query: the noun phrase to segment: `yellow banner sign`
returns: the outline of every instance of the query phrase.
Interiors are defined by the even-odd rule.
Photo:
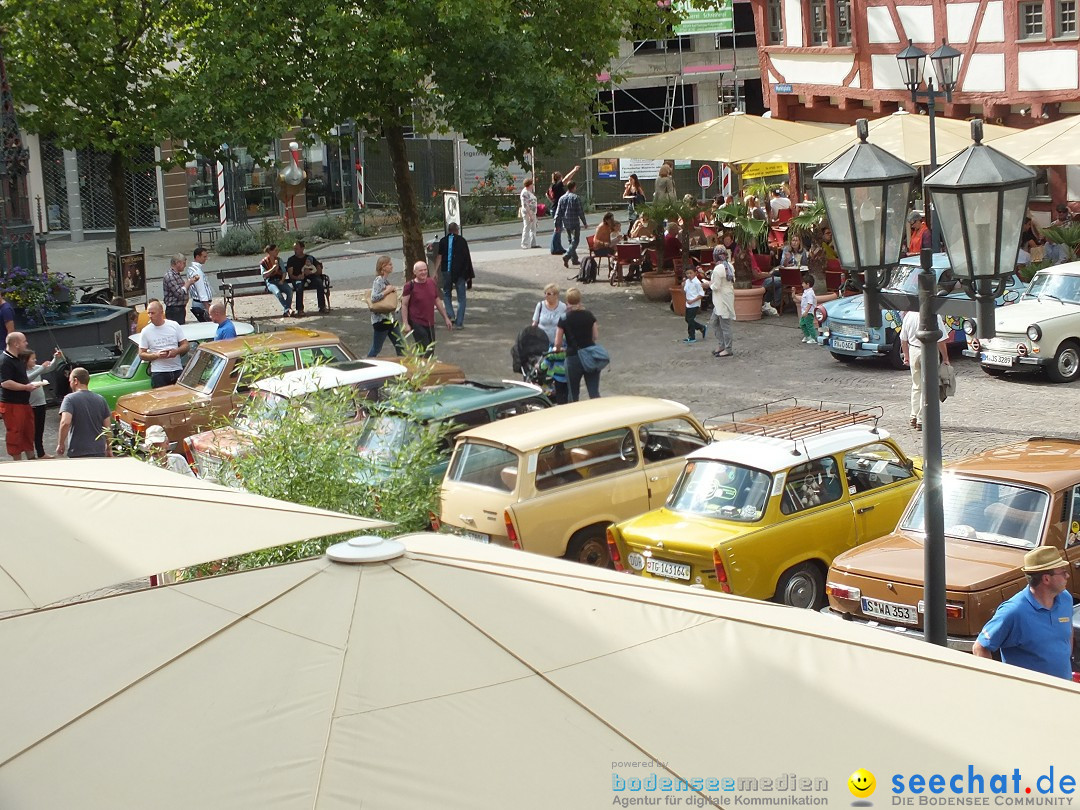
[[[785,176],[789,174],[788,163],[749,163],[740,167],[740,175],[743,180],[750,180],[770,177]]]

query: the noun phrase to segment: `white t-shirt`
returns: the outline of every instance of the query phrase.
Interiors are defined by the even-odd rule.
[[[912,311],[904,314],[901,324],[899,339],[909,344],[909,352],[921,352],[922,344],[917,336],[920,326],[920,316],[918,311]],[[938,342],[943,343],[948,340],[949,330],[942,317],[938,315],[938,328],[943,335]]]
[[[816,305],[816,293],[812,287],[804,288],[801,298],[800,316],[805,316],[811,313]]]
[[[690,307],[699,306],[704,293],[704,288],[699,280],[696,276],[692,278],[687,278],[684,282],[683,287],[686,301],[686,305]]]
[[[783,197],[773,197],[770,202],[770,209],[774,219],[778,217],[780,210],[786,210],[791,209],[792,205],[790,199]]]
[[[205,277],[205,272],[200,263],[192,262],[188,267],[186,273],[188,278],[195,278],[196,282],[189,288],[189,294],[192,300],[204,302],[212,300],[213,296],[213,292]]]
[[[151,352],[159,352],[166,349],[176,349],[185,338],[181,326],[174,321],[166,319],[161,326],[156,326],[152,323],[147,324],[139,334],[139,345],[141,349]],[[151,361],[150,372],[169,372],[183,370],[183,361],[180,356],[168,357]]]
[[[537,326],[547,334],[551,345],[554,345],[556,331],[559,321],[565,318],[567,311],[567,306],[564,301],[559,301],[558,305],[553,309],[548,308],[543,301],[538,303],[535,311],[533,320],[537,322]]]

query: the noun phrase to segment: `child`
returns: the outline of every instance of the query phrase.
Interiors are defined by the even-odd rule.
[[[696,317],[699,311],[704,294],[704,287],[702,282],[698,279],[696,267],[691,266],[685,269],[685,280],[683,284],[685,299],[685,321],[687,325],[688,336],[683,342],[687,344],[693,344],[697,342],[696,335],[700,331],[702,338],[705,338],[707,327],[696,321]]]
[[[799,324],[804,336],[802,342],[809,344],[817,345],[817,332],[813,313],[817,303],[816,296],[813,288],[814,278],[812,274],[805,271],[802,275],[802,286],[800,307],[799,311],[800,315]],[[793,301],[799,291],[793,287],[792,293]]]
[[[37,459],[47,459],[52,457],[46,454],[43,444],[43,438],[46,415],[46,399],[44,387],[40,386],[31,390],[29,403],[34,413],[35,425],[35,450]],[[41,365],[36,363],[36,353],[31,350],[25,350],[18,355],[25,364],[28,378],[31,382],[40,378],[42,374],[48,371],[53,363],[52,359]],[[63,356],[58,349],[53,357],[58,360]]]

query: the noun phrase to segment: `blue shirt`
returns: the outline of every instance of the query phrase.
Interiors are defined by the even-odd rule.
[[[1000,650],[1004,662],[1046,674],[1071,680],[1072,622],[1073,599],[1067,590],[1057,595],[1051,609],[1046,609],[1035,599],[1028,586],[1002,603],[978,636],[978,643],[992,652]]]
[[[7,321],[14,321],[15,315],[13,306],[8,302],[6,301],[2,304],[0,304],[0,328],[4,328],[4,337],[6,338],[7,331],[6,327]]]
[[[237,337],[234,325],[231,320],[227,319],[218,325],[215,336],[215,340],[223,340]]]

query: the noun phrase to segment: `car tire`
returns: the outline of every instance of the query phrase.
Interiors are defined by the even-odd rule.
[[[836,360],[842,363],[850,363],[855,362],[858,358],[853,356],[839,353],[838,352],[830,351],[831,356]]]
[[[779,579],[773,601],[795,607],[817,610],[824,606],[824,577],[819,567],[813,563],[807,562],[788,569]]]
[[[579,531],[570,540],[564,558],[587,565],[605,568],[613,568],[607,545],[605,528],[598,526],[593,526]]]
[[[984,373],[993,377],[1001,377],[1006,373],[1006,369],[992,366],[980,365],[980,367]]]
[[[1046,366],[1046,372],[1051,381],[1058,383],[1072,382],[1080,378],[1080,343],[1074,340],[1066,340],[1060,346],[1051,364]]]
[[[904,363],[900,340],[898,336],[891,345],[887,357],[891,367],[896,370],[903,370],[908,369],[908,365]]]

